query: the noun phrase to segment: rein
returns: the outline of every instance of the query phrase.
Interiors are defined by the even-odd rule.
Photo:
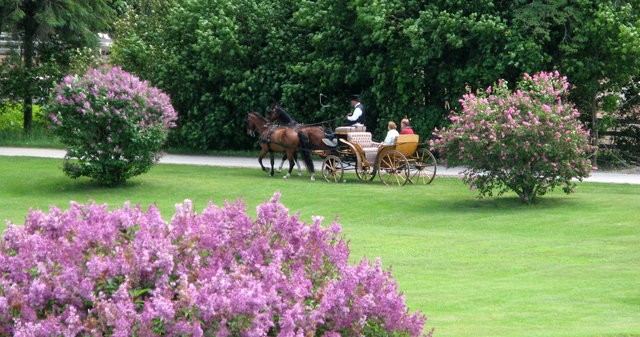
[[[276,118],[282,123],[285,123],[283,115],[284,114],[293,122],[289,123],[287,123],[296,127],[311,126],[323,126],[328,123],[333,123],[339,120],[341,120],[341,118],[336,118],[315,123],[309,124],[299,123],[291,118],[284,108],[278,105],[274,110],[274,114],[276,114]]]
[[[320,122],[309,124],[300,124],[303,126],[318,126],[322,125],[322,126],[327,123],[332,123],[336,121],[341,120],[341,118],[334,118],[334,119],[322,121]]]
[[[302,123],[297,123],[291,126],[293,127],[300,128],[298,127],[313,126],[323,126],[328,123],[332,123],[336,121],[341,120],[341,118],[334,118],[336,119],[327,120],[315,123],[308,124]],[[281,125],[284,126],[286,125]]]

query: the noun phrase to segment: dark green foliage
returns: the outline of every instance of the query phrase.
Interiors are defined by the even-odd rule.
[[[614,1],[580,0],[461,1],[353,0],[348,1],[250,0],[150,1],[132,0],[130,9],[120,22],[114,50],[115,62],[169,92],[180,115],[179,128],[172,136],[173,143],[200,149],[244,149],[252,146],[253,140],[244,134],[244,116],[251,111],[266,112],[271,103],[280,102],[296,120],[306,123],[325,121],[327,126],[338,126],[349,111],[348,95],[360,93],[367,108],[367,125],[379,140],[383,135],[388,121],[409,117],[416,131],[426,141],[434,128],[446,125],[450,110],[459,110],[459,100],[464,93],[487,87],[501,77],[513,83],[525,73],[555,70],[567,75],[573,86],[571,98],[589,122],[599,103],[599,92],[619,92],[640,70],[640,38],[638,22],[638,0]],[[320,93],[327,97],[324,108],[317,102]]]
[[[261,8],[249,1],[228,2],[224,1],[175,2],[162,0],[147,4],[145,11],[151,16],[130,12],[125,20],[120,24],[113,56],[129,70],[139,74],[164,89],[171,95],[173,104],[180,113],[180,130],[174,134],[174,141],[197,149],[246,147],[251,143],[244,135],[244,117],[248,111],[260,109],[263,113],[271,96],[265,87],[255,87],[250,84],[255,76],[266,76],[256,73],[264,37],[268,32],[261,30],[274,25],[259,22],[269,19],[268,14],[274,12],[265,1]],[[165,17],[161,24],[156,20],[159,16]],[[217,15],[212,16],[212,8]]]
[[[637,107],[640,105],[640,81],[636,80],[633,84],[625,87],[622,91],[623,95],[616,97],[615,105],[614,114],[605,116],[610,118],[604,118],[600,121],[600,125],[604,124],[608,121],[613,121],[605,130],[612,130],[619,133],[614,133],[613,139],[615,147],[623,162],[624,163],[631,163],[635,164],[640,163],[640,108]]]

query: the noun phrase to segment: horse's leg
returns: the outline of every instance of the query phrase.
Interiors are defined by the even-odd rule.
[[[302,176],[301,166],[300,165],[298,159],[297,152],[294,152],[293,157],[295,164],[297,168],[298,174],[298,176]]]
[[[262,170],[266,172],[267,171],[268,171],[266,167],[264,166],[262,161],[266,154],[266,148],[264,147],[263,146],[258,160]]]
[[[303,158],[303,160],[310,174],[310,180],[314,181],[315,179],[315,171],[312,156],[311,158],[311,153],[310,149],[307,144],[307,146],[303,146],[301,149],[301,153]]]
[[[286,152],[283,155],[283,157],[278,169],[277,170],[278,174],[279,173],[281,172],[285,162],[288,158],[288,156]],[[294,157],[295,163],[297,167],[298,172],[298,176],[302,176],[301,168],[299,162],[298,163],[297,153],[294,153]]]
[[[300,165],[298,161],[297,154],[294,158],[298,169],[298,175],[301,176],[302,176],[301,169]],[[310,172],[310,179],[311,181],[315,181],[313,169]],[[302,153],[303,157],[304,159],[305,157],[305,153]],[[307,151],[308,153],[308,150],[304,149],[302,149],[302,151]]]
[[[289,178],[292,172],[295,165],[294,154],[296,152],[289,150],[287,150],[286,153],[289,163],[289,168],[288,172],[283,178],[287,179],[288,178]]]
[[[310,179],[311,181],[315,181],[315,179],[314,174],[315,174],[314,170],[310,170]]]
[[[273,176],[274,174],[274,154],[271,150],[270,152],[270,163],[271,165],[270,176]]]
[[[286,154],[284,154],[282,158],[281,162],[278,169],[277,170],[278,174],[279,173],[281,172],[287,157],[286,158]]]
[[[287,156],[286,153],[285,153],[277,170],[278,174],[279,173],[282,171],[284,164],[287,160]],[[298,176],[302,176],[301,166],[300,165],[296,154],[294,157],[295,164],[297,168],[298,172]]]

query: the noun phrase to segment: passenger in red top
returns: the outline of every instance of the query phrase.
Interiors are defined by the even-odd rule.
[[[406,118],[401,120],[401,129],[400,134],[414,134],[414,132],[410,125],[409,124],[409,120]]]

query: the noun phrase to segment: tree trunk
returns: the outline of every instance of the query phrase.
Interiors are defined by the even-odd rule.
[[[594,154],[592,164],[595,167],[597,167],[598,153],[599,148],[598,147],[598,141],[599,135],[598,131],[597,118],[596,103],[597,105],[595,94],[592,98],[590,107],[592,119],[591,132],[593,145],[595,150],[594,149]]]
[[[1,5],[0,6],[0,32],[3,32],[4,30],[4,20],[5,6]]]
[[[24,132],[28,134],[31,130],[33,117],[33,86],[34,80],[33,76],[34,54],[37,26],[37,22],[35,18],[36,6],[34,2],[27,2],[27,5],[25,9],[24,26],[23,55],[26,77],[27,75],[26,82],[23,98],[23,109],[24,113],[23,126]]]

